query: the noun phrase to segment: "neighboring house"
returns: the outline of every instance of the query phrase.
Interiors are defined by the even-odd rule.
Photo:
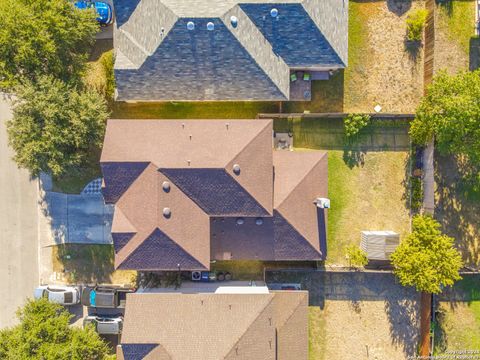
[[[331,70],[343,69],[347,66],[348,30],[348,0],[290,0],[284,1],[254,0],[114,0],[116,19],[114,30],[116,96],[119,101],[244,100],[310,100],[310,79],[327,79]],[[311,76],[307,81],[300,73],[297,80],[291,78],[291,74],[299,70],[308,71]]]
[[[286,360],[308,360],[308,293],[304,291],[291,291],[289,292],[271,292],[267,294],[183,294],[148,293],[128,294],[121,343],[117,348],[117,360],[167,360],[178,359],[201,360],[237,359]]]
[[[269,120],[194,120],[190,121],[168,120],[108,120],[101,161],[104,183],[103,195],[106,203],[115,205],[112,234],[115,251],[115,267],[120,269],[151,270],[209,270],[211,260],[323,260],[326,255],[326,230],[324,209],[318,208],[315,202],[318,197],[327,197],[327,153],[319,151],[294,152],[285,150],[274,151],[272,144],[273,122]]]

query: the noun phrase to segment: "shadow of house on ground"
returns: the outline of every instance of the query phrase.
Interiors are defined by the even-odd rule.
[[[415,355],[418,339],[419,294],[411,287],[404,287],[397,283],[393,274],[389,273],[359,272],[334,272],[307,270],[289,270],[284,271],[266,271],[266,283],[302,283],[302,289],[309,290],[309,306],[317,306],[324,310],[326,301],[345,301],[350,302],[353,311],[357,313],[361,312],[363,302],[384,302],[386,312],[390,326],[391,343],[402,348],[406,356],[411,356]]]

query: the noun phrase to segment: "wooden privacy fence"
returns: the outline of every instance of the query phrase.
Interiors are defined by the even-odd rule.
[[[320,118],[339,119],[343,119],[351,113],[259,113],[256,118],[263,119],[278,119],[299,118],[303,119],[312,118]],[[392,113],[367,113],[372,119],[385,120],[413,120],[415,116],[414,114]]]

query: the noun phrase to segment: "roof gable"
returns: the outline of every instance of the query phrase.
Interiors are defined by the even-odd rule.
[[[147,162],[105,162],[101,164],[102,172],[105,186],[102,190],[103,195],[106,203],[115,203],[140,175],[150,163]]]
[[[207,269],[202,264],[160,230],[157,228],[134,250],[126,258],[117,268],[122,269],[149,270],[155,269],[176,270],[179,268],[186,270],[194,270]]]
[[[122,348],[123,356],[124,360],[143,360],[152,350],[158,346],[158,344],[147,344],[140,343],[136,344],[122,344]]]

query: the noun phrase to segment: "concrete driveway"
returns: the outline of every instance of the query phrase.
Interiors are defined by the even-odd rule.
[[[18,169],[15,163],[11,159],[13,153],[7,145],[7,139],[5,123],[11,116],[10,105],[6,96],[0,93],[0,250],[0,283],[2,287],[0,299],[0,329],[15,324],[15,310],[24,304],[26,297],[31,297],[34,289],[38,284],[38,249],[37,220],[38,216],[37,199],[38,184],[36,179],[31,179],[27,171]]]
[[[111,223],[113,215],[113,206],[104,204],[103,196],[101,194],[79,195],[66,194],[48,191],[46,191],[42,197],[42,201],[41,208],[48,224],[49,230],[46,235],[42,233],[42,247],[65,243],[86,244],[111,244]]]

